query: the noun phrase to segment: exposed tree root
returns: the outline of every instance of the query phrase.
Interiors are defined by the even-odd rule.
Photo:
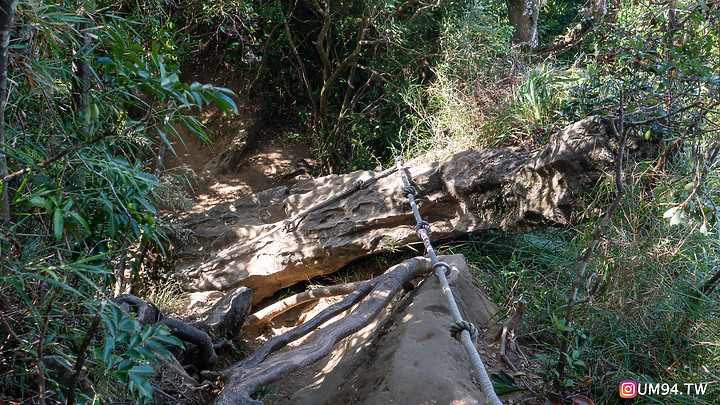
[[[361,285],[367,283],[367,281],[360,281],[358,282],[348,283],[312,289],[292,296],[284,299],[252,314],[248,317],[246,322],[248,327],[264,328],[277,316],[301,304],[322,298],[324,298],[350,294],[354,291]]]
[[[199,370],[211,370],[215,368],[218,361],[218,357],[214,349],[213,344],[208,334],[202,330],[187,324],[178,319],[165,316],[155,305],[132,295],[122,295],[115,298],[116,302],[126,307],[127,310],[135,313],[138,321],[142,324],[165,325],[169,328],[171,334],[186,342],[192,343],[197,349],[197,359],[191,363]]]
[[[348,315],[323,329],[312,342],[297,347],[272,357],[264,363],[260,363],[267,354],[254,355],[245,361],[226,370],[223,374],[225,386],[215,402],[219,405],[242,404],[261,404],[261,402],[251,399],[250,395],[264,386],[275,381],[300,368],[323,358],[330,352],[334,344],[363,328],[379,315],[405,283],[415,276],[431,270],[431,260],[423,258],[413,258],[391,268],[382,276],[362,284],[344,300],[326,309],[306,324],[312,323],[312,327],[302,326],[296,329],[304,328],[302,336],[321,324],[327,319],[351,306],[372,288],[367,298],[362,302]],[[282,341],[293,341],[283,335],[278,337]],[[271,339],[259,352],[272,343]],[[285,334],[291,336],[295,329]],[[275,351],[279,348],[274,343]],[[318,322],[318,318],[324,319]]]

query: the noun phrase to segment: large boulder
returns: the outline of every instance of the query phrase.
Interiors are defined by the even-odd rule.
[[[181,243],[176,255],[179,280],[188,291],[215,290],[226,291],[242,285],[253,289],[253,304],[283,288],[318,275],[331,273],[359,257],[388,250],[419,240],[415,232],[415,222],[398,173],[380,179],[371,186],[357,191],[345,198],[311,213],[288,230],[279,230],[254,240],[298,213],[352,187],[354,182],[376,178],[379,173],[360,171],[344,175],[334,175],[301,181],[291,188],[281,187],[250,195],[190,217],[185,224],[191,229],[194,242]],[[461,152],[442,161],[413,166],[406,169],[410,182],[419,192],[417,199],[423,218],[431,224],[433,240],[489,229],[525,232],[548,226],[565,226],[571,224],[581,207],[577,196],[593,187],[613,163],[617,146],[613,136],[609,120],[592,117],[573,124],[554,136],[543,151],[531,154],[515,148],[507,148]]]
[[[436,277],[429,275],[420,286],[397,303],[387,317],[379,320],[337,344],[331,355],[322,360],[324,367],[307,387],[295,393],[289,403],[295,405],[330,405],[346,403],[373,405],[378,404],[485,404],[485,397],[479,387],[475,373],[462,344],[451,337],[449,329],[453,321],[447,302]],[[499,310],[484,293],[478,282],[470,273],[462,255],[443,256],[452,267],[448,280],[464,319],[482,328]],[[486,357],[484,361],[487,369],[492,372],[499,365]]]

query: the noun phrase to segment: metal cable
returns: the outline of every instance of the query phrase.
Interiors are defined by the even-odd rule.
[[[472,335],[477,336],[477,329],[470,323],[463,320],[446,277],[445,270],[449,270],[450,266],[446,263],[439,261],[437,254],[430,241],[430,225],[422,219],[415,201],[416,189],[410,185],[403,164],[403,157],[396,157],[396,168],[400,173],[404,188],[404,193],[408,198],[417,223],[416,232],[423,242],[427,252],[433,262],[433,270],[439,281],[443,292],[447,299],[450,310],[455,323],[451,328],[451,333],[457,337],[459,331],[459,340],[464,346],[480,382],[481,389],[485,396],[487,402],[492,405],[502,405],[494,390],[483,363],[473,343]]]

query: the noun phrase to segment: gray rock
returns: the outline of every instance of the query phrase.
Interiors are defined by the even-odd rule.
[[[324,368],[307,387],[295,393],[289,403],[295,405],[330,405],[346,403],[371,405],[384,404],[484,404],[485,400],[463,346],[450,336],[449,328],[453,321],[447,303],[436,277],[430,275],[419,287],[399,302],[386,319],[369,326],[339,343],[331,355],[324,360]],[[468,270],[462,255],[444,256],[443,259],[454,267],[448,279],[464,319],[473,323],[480,328],[499,310],[484,293]]]

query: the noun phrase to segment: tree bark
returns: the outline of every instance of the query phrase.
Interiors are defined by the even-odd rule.
[[[5,127],[5,112],[7,104],[7,86],[8,54],[10,37],[13,20],[18,1],[0,1],[0,149],[5,149],[6,143],[4,127]],[[2,194],[0,204],[0,214],[2,218],[6,223],[10,223],[9,194],[7,188],[9,182],[3,179],[8,174],[7,159],[6,155],[0,151],[0,178],[3,178],[2,183]]]
[[[534,48],[538,45],[537,26],[540,2],[539,0],[506,0],[508,11],[509,24],[514,28],[513,38],[512,40],[513,44],[529,48]]]
[[[604,18],[607,10],[606,0],[594,0],[588,15],[565,35],[557,39],[552,43],[539,47],[533,52],[537,55],[545,56],[546,55],[560,55],[574,46],[598,23]]]
[[[78,31],[82,39],[82,46],[74,53],[72,65],[74,74],[72,82],[72,89],[71,94],[73,102],[73,109],[83,118],[82,127],[83,131],[88,132],[89,128],[89,122],[85,117],[89,102],[90,72],[90,68],[87,60],[91,47],[91,37],[88,31],[89,25],[86,21],[78,24]]]

